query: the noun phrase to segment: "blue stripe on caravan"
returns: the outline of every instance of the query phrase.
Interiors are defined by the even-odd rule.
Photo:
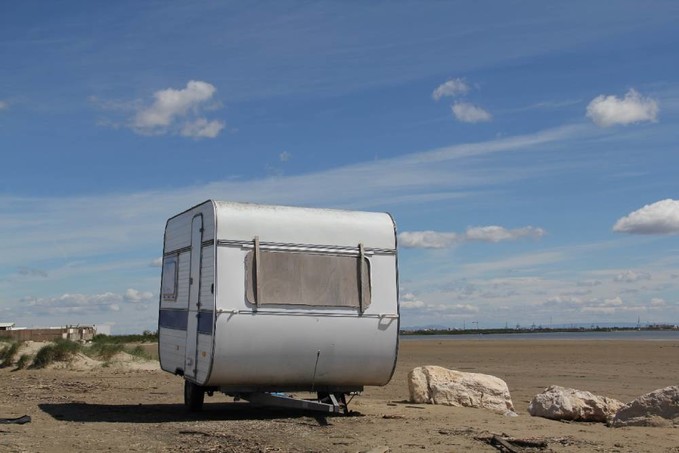
[[[199,333],[203,334],[212,335],[213,327],[213,311],[202,311],[198,313],[198,318],[197,329]]]
[[[159,317],[159,326],[161,327],[179,330],[187,330],[188,315],[188,311],[184,310],[160,310]]]

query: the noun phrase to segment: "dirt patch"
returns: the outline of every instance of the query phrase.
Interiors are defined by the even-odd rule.
[[[593,423],[565,423],[528,416],[526,409],[530,398],[552,383],[575,387],[627,401],[646,392],[672,384],[679,373],[679,342],[541,342],[537,341],[473,342],[453,340],[449,341],[402,341],[399,361],[393,381],[385,387],[368,389],[349,404],[354,416],[326,416],[305,412],[260,408],[220,395],[206,398],[205,411],[196,414],[185,411],[182,401],[182,379],[164,372],[100,366],[84,371],[69,369],[19,370],[0,369],[0,417],[11,418],[29,414],[33,421],[24,425],[0,425],[0,451],[108,451],[343,452],[378,451],[406,452],[497,451],[502,442],[528,451],[577,452],[607,451],[638,452],[674,451],[677,446],[677,429],[640,427],[616,429]],[[485,410],[409,404],[406,374],[416,366],[429,364],[496,375],[507,381],[519,417],[505,417]],[[136,363],[134,359],[123,355],[118,363]]]

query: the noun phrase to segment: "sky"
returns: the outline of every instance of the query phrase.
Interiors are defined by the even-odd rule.
[[[113,334],[156,330],[163,232],[167,218],[207,199],[390,212],[398,225],[401,327],[492,327],[541,325],[679,323],[679,28],[679,3],[672,1],[563,2],[482,0],[473,2],[341,1],[181,2],[4,1],[0,11],[0,321],[30,327],[75,324],[109,325]]]

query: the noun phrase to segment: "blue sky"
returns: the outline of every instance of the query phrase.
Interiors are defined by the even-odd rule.
[[[477,321],[480,327],[539,324],[661,322],[679,323],[679,78],[679,28],[679,5],[675,2],[246,2],[25,2],[0,4],[0,321],[32,326],[85,323],[108,324],[118,333],[155,329],[164,222],[168,217],[208,198],[267,203],[392,212],[399,227],[402,326],[461,326]]]

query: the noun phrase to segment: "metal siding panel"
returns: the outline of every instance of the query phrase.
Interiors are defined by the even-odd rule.
[[[395,227],[391,216],[386,213],[363,212],[275,206],[222,202],[216,202],[219,229],[216,240],[238,240],[251,241],[256,235],[264,242],[345,246],[356,246],[361,242],[367,248],[396,249]]]
[[[177,299],[174,307],[178,308],[187,309],[188,308],[189,292],[190,264],[190,252],[186,252],[179,255],[178,276],[178,280]]]
[[[212,337],[208,335],[198,334],[198,349],[197,366],[198,370],[196,376],[196,381],[202,384],[204,384],[207,378],[211,363],[212,355],[211,357],[212,347]]]
[[[177,310],[173,309],[171,310],[160,310],[159,317],[159,327],[175,330],[179,330],[186,331],[187,325],[188,311],[184,310]]]
[[[216,302],[216,308],[224,310],[243,309],[248,309],[245,299],[245,257],[248,251],[239,249],[222,247],[218,247],[217,252],[218,257],[217,278],[216,284],[219,292]]]
[[[169,252],[175,250],[190,246],[190,218],[188,221],[184,216],[171,220],[168,224],[166,230],[165,243],[164,248],[165,252]]]
[[[389,381],[397,355],[398,320],[394,318],[359,317],[299,316],[232,314],[225,313],[218,317],[216,333],[216,347],[210,385],[269,385],[273,387],[289,385],[350,386],[384,385]]]
[[[166,253],[175,250],[191,246],[191,226],[192,218],[197,214],[203,214],[204,220],[204,228],[203,239],[206,240],[214,239],[214,222],[215,217],[213,204],[210,202],[206,202],[191,209],[169,220],[166,227],[164,250]]]
[[[214,240],[215,215],[213,202],[209,201],[192,208],[168,220],[165,231],[164,242],[164,254],[190,247],[191,243],[191,228],[193,217],[197,214],[203,214],[203,241]],[[173,372],[178,368],[184,368],[186,341],[186,332],[184,331],[159,327],[159,353],[161,357],[161,365],[163,369]],[[190,251],[184,251],[179,256],[177,297],[174,302],[161,301],[160,309],[174,309],[187,310],[189,302]],[[213,297],[210,290],[214,276],[214,252],[213,247],[205,247],[202,252],[209,254],[205,258],[205,275],[201,277],[201,283],[205,284],[209,278],[206,292],[201,290],[201,300],[213,306]]]
[[[159,357],[162,369],[173,373],[178,368],[183,368],[185,348],[185,331],[179,331],[160,327],[159,330]]]
[[[197,329],[198,333],[207,335],[211,336],[213,331],[214,311],[200,311],[198,314],[198,324]]]
[[[201,278],[201,291],[200,298],[202,306],[201,309],[212,309],[214,306],[214,296],[212,292],[212,286],[214,282],[214,245],[211,246],[203,247],[202,269]]]
[[[356,311],[351,309],[294,308],[295,316],[267,314],[268,309],[260,307],[257,314],[231,313],[232,309],[249,311],[244,295],[244,261],[247,250],[228,247],[217,247],[219,292],[216,307],[226,313],[220,313],[215,330],[215,345],[213,369],[209,379],[209,385],[243,385],[261,383],[268,379],[272,385],[309,385],[317,351],[322,350],[320,360],[326,361],[316,384],[333,385],[384,385],[390,378],[396,360],[398,339],[398,306],[395,255],[376,255],[370,257],[372,291],[371,303],[362,317],[355,316]],[[378,320],[377,315],[388,315]]]
[[[365,313],[370,314],[376,314],[387,313],[394,314],[398,313],[398,301],[396,275],[395,271],[396,265],[396,256],[376,256],[370,257],[371,285],[371,305],[366,309]]]

